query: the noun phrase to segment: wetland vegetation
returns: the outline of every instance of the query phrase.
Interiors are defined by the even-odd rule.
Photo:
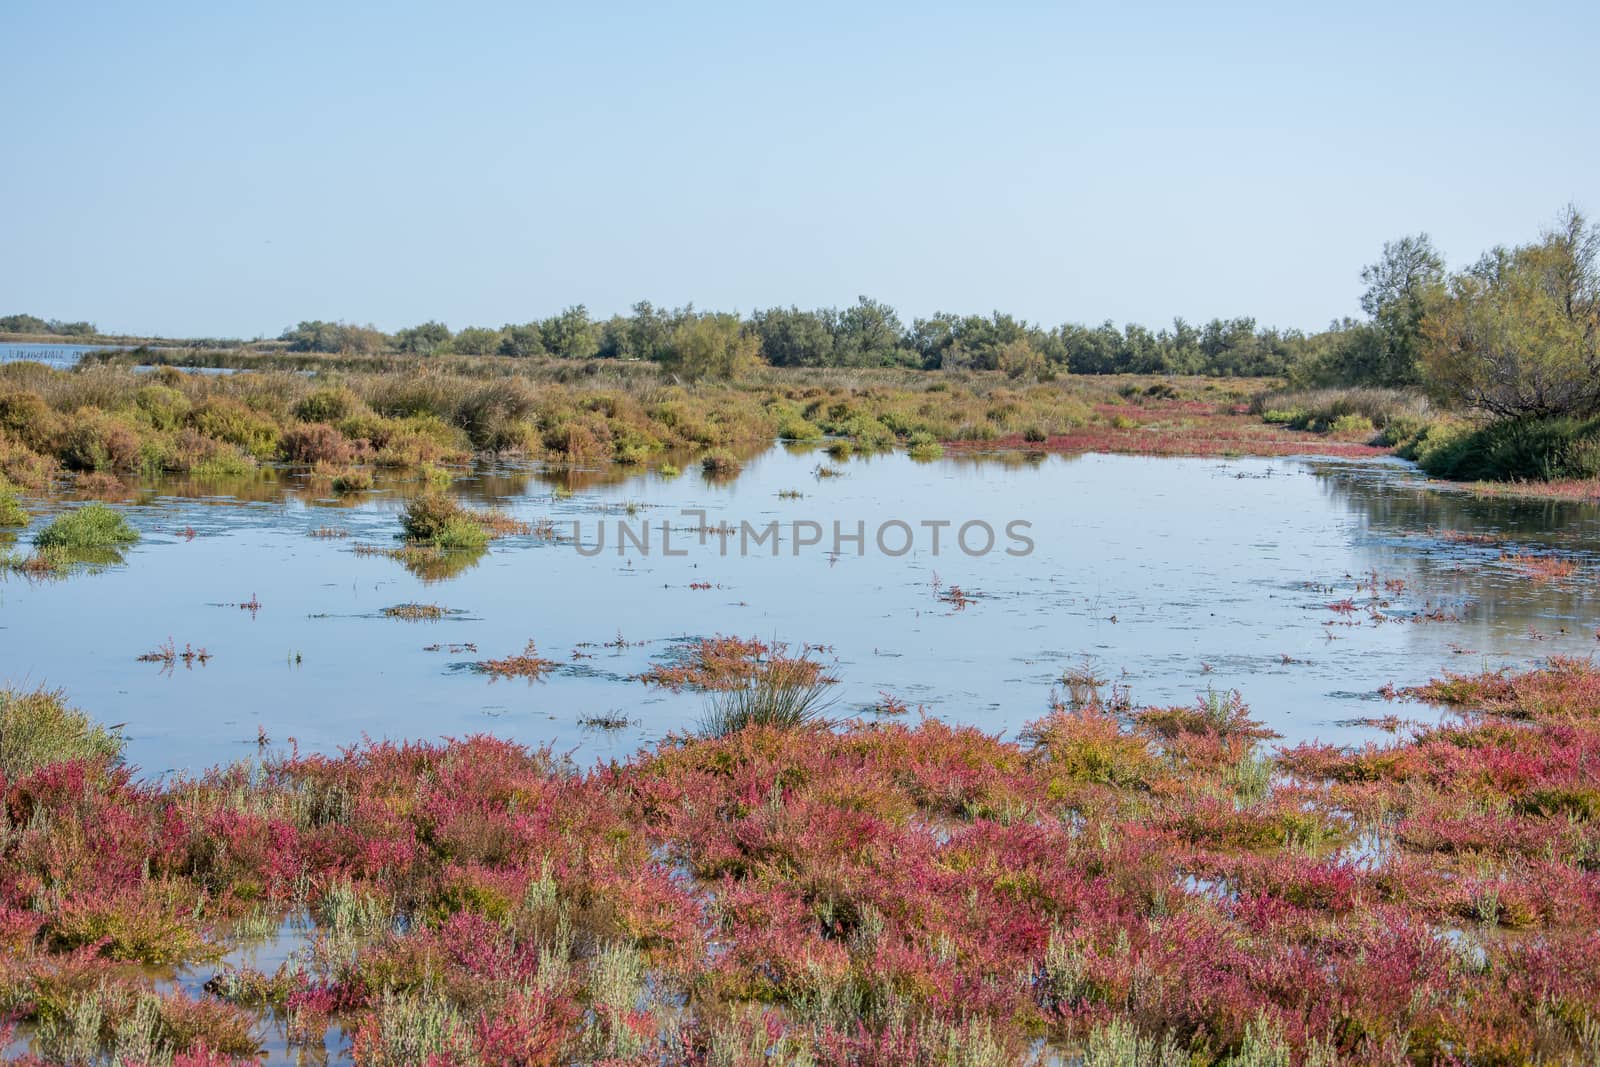
[[[999,314],[901,322],[882,304],[737,316],[652,309],[595,324],[580,307],[521,327],[379,331],[303,322],[274,344],[94,353],[69,370],[16,361],[0,367],[0,622],[7,650],[0,709],[0,1022],[15,1062],[209,1065],[349,1059],[362,1064],[948,1065],[1585,1064],[1600,1058],[1600,685],[1593,573],[1599,562],[1595,232],[1574,215],[1536,241],[1449,276],[1424,238],[1396,242],[1366,275],[1368,319],[1307,338],[1222,320],[1197,330],[1040,329]],[[823,541],[765,561],[716,551],[718,530],[809,512],[837,520],[1032,519],[1041,552],[1023,563],[927,550],[873,558]],[[580,551],[584,520],[677,521],[692,553]]]

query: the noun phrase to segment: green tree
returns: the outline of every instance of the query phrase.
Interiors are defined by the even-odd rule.
[[[452,351],[463,355],[486,356],[495,353],[498,349],[503,338],[499,331],[478,327],[467,327],[457,333],[451,344]]]
[[[776,307],[756,312],[752,317],[751,326],[760,339],[763,356],[774,366],[818,367],[832,365],[834,361],[834,325],[835,313],[829,310],[804,311],[792,306],[788,308]]]
[[[532,322],[521,325],[506,324],[500,332],[501,338],[498,351],[501,355],[526,358],[546,355],[539,323]]]
[[[1442,402],[1475,408],[1505,418],[1561,416],[1589,417],[1600,413],[1600,228],[1592,227],[1576,208],[1568,207],[1556,226],[1544,232],[1538,242],[1512,249],[1495,248],[1470,269],[1452,276],[1446,293],[1436,300],[1424,322],[1423,369],[1426,386]]]
[[[596,355],[599,347],[599,332],[595,324],[590,320],[586,307],[580,303],[566,309],[558,315],[541,321],[540,330],[544,348],[552,355],[564,359],[587,359]]]
[[[665,348],[661,362],[664,370],[689,380],[708,378],[730,380],[749,372],[761,363],[760,340],[756,333],[746,328],[737,315],[722,313],[709,313],[688,318],[675,327]]]
[[[839,313],[834,333],[834,351],[838,365],[859,366],[884,366],[913,360],[910,350],[902,345],[903,328],[896,312],[887,305],[861,295],[857,303]]]
[[[433,320],[419,325],[399,331],[394,338],[396,348],[402,352],[424,355],[436,354],[447,350],[452,337],[451,331],[443,324]]]

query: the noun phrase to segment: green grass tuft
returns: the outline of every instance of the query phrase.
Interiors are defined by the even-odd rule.
[[[771,665],[745,685],[715,694],[700,724],[700,732],[703,736],[724,737],[751,726],[766,726],[787,729],[825,725],[824,714],[834,701],[827,694],[834,682],[815,673]]]
[[[58,548],[68,550],[99,549],[111,549],[133,544],[139,540],[139,535],[121,513],[103,504],[91,503],[58,517],[35,536],[34,545],[41,549]]]

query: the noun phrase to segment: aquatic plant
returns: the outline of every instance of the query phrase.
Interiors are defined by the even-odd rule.
[[[33,544],[40,549],[59,549],[70,551],[120,548],[138,542],[139,535],[120,512],[101,504],[91,503],[62,514],[35,535]]]
[[[750,727],[789,729],[826,725],[824,715],[833,702],[828,694],[834,682],[824,677],[805,660],[798,664],[790,662],[770,663],[742,685],[714,692],[699,725],[701,735],[720,737]]]
[[[1519,554],[1502,552],[1499,558],[1501,562],[1508,565],[1517,572],[1538,582],[1545,582],[1570,578],[1578,571],[1578,565],[1575,560],[1549,555]]]
[[[383,608],[382,613],[385,617],[398,618],[410,621],[427,620],[436,620],[444,617],[451,610],[436,604],[427,604],[408,602]]]
[[[494,677],[524,677],[534,681],[558,666],[559,662],[538,656],[535,641],[530,639],[522,653],[503,658],[484,660],[475,664],[477,669]]]
[[[691,688],[706,690],[734,689],[751,682],[770,671],[776,671],[807,684],[824,679],[821,665],[807,656],[790,656],[786,644],[718,635],[697,640],[676,650],[670,662],[654,665],[639,676],[640,681],[676,690]]]
[[[374,484],[374,477],[368,469],[357,467],[351,467],[340,470],[331,477],[331,485],[335,493],[346,495],[364,492],[371,489]]]
[[[704,474],[711,478],[727,478],[738,474],[742,466],[740,462],[732,453],[722,450],[718,450],[706,454],[701,461],[701,467]]]
[[[189,669],[197,662],[204,666],[213,656],[204,646],[198,649],[187,643],[182,651],[176,649],[174,641],[170,637],[153,651],[144,653],[137,657],[138,662],[151,662],[163,664],[166,670],[170,670],[180,661]]]

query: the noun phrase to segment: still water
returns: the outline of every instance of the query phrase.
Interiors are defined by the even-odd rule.
[[[86,353],[103,350],[114,346],[24,342],[0,342],[0,364],[25,361],[38,362],[56,369],[69,369],[77,364]]]
[[[621,756],[699,719],[706,697],[648,687],[634,678],[694,638],[721,634],[814,645],[839,681],[834,715],[866,714],[888,694],[931,715],[1010,735],[1045,712],[1063,672],[1088,668],[1144,704],[1187,703],[1210,688],[1240,690],[1256,715],[1291,740],[1359,741],[1375,732],[1350,720],[1426,710],[1381,699],[1379,687],[1600,648],[1592,569],[1600,560],[1600,510],[1580,504],[1495,501],[1426,488],[1405,464],[1271,459],[1175,459],[1109,456],[963,457],[918,464],[897,453],[832,465],[818,450],[772,448],[728,482],[642,473],[483,469],[454,487],[468,502],[551,523],[559,536],[512,535],[452,576],[430,580],[357,545],[394,546],[407,486],[384,486],[352,505],[321,498],[297,475],[276,471],[249,485],[154,484],[126,509],[145,537],[119,565],[57,581],[0,583],[0,685],[59,687],[100,721],[123,724],[130,759],[147,775],[202,768],[255,753],[259,728],[273,743],[323,751],[363,737],[419,738],[490,732],[571,752],[580,763]],[[471,662],[520,652],[529,640],[563,666],[540,681],[489,680]],[[1585,566],[1573,580],[1537,583],[1501,561],[1502,551],[1575,555]],[[781,522],[778,552],[698,542],[696,527]],[[169,670],[136,659],[167,640],[208,650],[209,662]],[[953,529],[977,519],[998,531],[996,550],[970,557],[950,543]],[[917,532],[909,553],[884,555],[872,533],[893,519]],[[616,523],[652,523],[651,553],[616,552]],[[383,608],[407,602],[438,604],[452,613],[432,623],[385,618]],[[833,522],[868,530],[864,552],[831,544]],[[790,522],[818,522],[823,542],[795,549]],[[1010,556],[1005,527],[1024,521],[1033,552]],[[950,520],[937,556],[921,523]],[[629,720],[621,730],[583,725],[597,715]],[[672,557],[661,555],[660,525],[672,526]],[[605,550],[580,554],[573,533],[592,551],[604,522]],[[321,527],[348,532],[342,539],[308,536]],[[947,599],[953,585],[969,598],[963,608]]]

